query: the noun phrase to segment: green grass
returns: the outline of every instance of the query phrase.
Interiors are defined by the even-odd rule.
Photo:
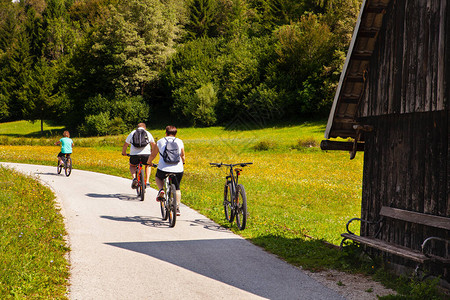
[[[65,256],[68,251],[64,238],[66,234],[62,217],[54,205],[54,196],[48,188],[44,187],[35,180],[0,166],[0,294],[0,299],[24,299],[28,298],[55,299],[65,299],[66,289],[68,282],[68,265]]]
[[[13,122],[6,122],[0,124],[0,135],[6,136],[19,137],[41,137],[40,126],[40,121],[34,122],[34,123],[27,121],[15,121]],[[61,133],[64,127],[60,126],[56,126],[50,125],[44,122],[44,136],[50,136],[55,135]]]

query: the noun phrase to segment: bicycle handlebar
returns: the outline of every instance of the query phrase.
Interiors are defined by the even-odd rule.
[[[226,166],[233,168],[231,167],[238,166],[245,167],[245,166],[253,164],[252,162],[247,162],[249,163],[240,163],[232,164],[216,163],[211,163],[209,164],[213,167],[217,167]]]

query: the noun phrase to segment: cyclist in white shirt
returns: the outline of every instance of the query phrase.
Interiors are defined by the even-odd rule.
[[[149,185],[149,180],[151,169],[148,168],[147,161],[150,155],[156,146],[153,136],[146,129],[146,123],[139,123],[137,129],[131,132],[127,137],[123,146],[122,155],[126,156],[127,154],[126,152],[129,145],[131,145],[130,150],[130,172],[132,176],[133,180],[132,184],[132,188],[136,188],[137,179],[135,178],[136,166],[141,162],[145,167],[146,181]],[[146,132],[148,140],[146,145],[142,147],[138,147],[133,145],[133,137],[135,133],[140,130],[144,130]]]
[[[164,196],[163,186],[163,182],[165,178],[168,173],[174,173],[176,177],[176,182],[174,182],[176,187],[177,205],[177,215],[180,214],[179,210],[179,206],[181,199],[181,194],[180,185],[183,175],[184,171],[185,155],[184,144],[181,139],[176,138],[177,128],[170,125],[166,127],[166,137],[159,140],[156,145],[156,148],[149,157],[147,164],[152,166],[152,162],[158,153],[160,153],[160,159],[159,159],[157,171],[155,176],[155,180],[158,187],[160,189],[158,194],[157,201]],[[178,145],[178,149],[180,160],[176,163],[169,163],[164,160],[163,155],[165,149],[168,143],[172,143],[170,142],[174,142]]]

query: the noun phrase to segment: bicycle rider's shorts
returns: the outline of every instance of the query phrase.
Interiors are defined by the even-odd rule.
[[[142,155],[130,155],[130,159],[129,161],[131,165],[138,165],[140,161],[143,165],[147,165],[147,162],[150,155],[148,154],[144,154]]]
[[[72,153],[64,153],[60,152],[57,156],[58,157],[64,157],[65,155],[69,155]]]
[[[167,174],[173,173],[174,174],[175,174],[176,179],[174,183],[176,188],[176,190],[180,190],[180,186],[181,180],[183,176],[183,172],[178,173],[174,172],[166,172],[159,169],[158,168],[155,176],[160,179],[163,180],[166,178]]]

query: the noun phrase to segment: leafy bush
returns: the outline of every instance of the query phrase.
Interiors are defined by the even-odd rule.
[[[276,143],[272,141],[267,140],[263,140],[254,145],[252,148],[257,151],[265,151],[273,149],[276,147]]]
[[[299,139],[294,147],[296,149],[309,148],[313,147],[317,147],[318,145],[316,139],[312,138],[314,137],[308,137],[310,138]]]
[[[150,109],[148,104],[144,102],[142,96],[133,96],[129,97],[122,95],[114,100],[111,105],[110,112],[111,116],[117,117],[123,120],[123,126],[122,126],[124,130],[131,129],[137,126],[138,123],[142,122],[146,122],[149,118],[149,113]]]
[[[208,83],[201,86],[199,89],[195,90],[195,94],[193,98],[193,103],[190,104],[194,106],[191,111],[192,116],[194,125],[198,124],[199,125],[209,126],[215,124],[216,121],[215,106],[217,102],[217,96],[212,83]]]
[[[217,58],[220,54],[218,50],[221,40],[217,39],[202,38],[202,39],[192,41],[179,48],[178,51],[171,60],[166,71],[162,76],[163,80],[168,87],[174,103],[172,111],[179,119],[183,120],[192,125],[211,125],[215,123],[216,119],[214,107],[217,101],[217,92],[216,85],[218,82],[217,77],[218,71]]]
[[[122,95],[117,97],[113,100],[109,100],[101,95],[98,95],[89,99],[88,100],[85,105],[84,112],[86,116],[82,125],[78,129],[80,133],[85,136],[95,136],[113,134],[120,134],[135,127],[138,123],[147,121],[149,114],[149,108],[148,104],[144,102],[142,96],[127,97]]]
[[[90,115],[94,115],[101,114],[99,113],[106,111],[104,110],[109,110],[110,105],[110,101],[105,97],[104,97],[100,94],[97,95],[93,97],[92,97],[87,100],[84,106],[84,113],[86,116]]]
[[[85,122],[79,129],[80,133],[83,135],[95,136],[98,135],[107,135],[109,132],[109,127],[111,123],[110,121],[109,112],[102,112],[96,115],[90,115],[86,116],[85,121]]]

